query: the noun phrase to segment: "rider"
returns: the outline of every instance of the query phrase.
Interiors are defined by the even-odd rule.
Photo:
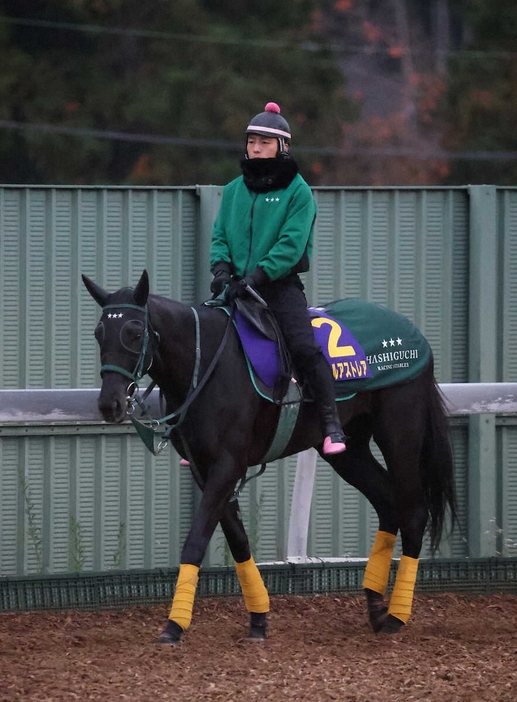
[[[210,260],[213,277],[210,288],[214,296],[219,296],[228,284],[227,301],[246,294],[247,284],[255,289],[267,303],[281,330],[295,368],[299,371],[315,402],[320,415],[324,437],[323,452],[328,455],[345,451],[345,439],[336,408],[333,374],[315,338],[308,311],[303,285],[298,274],[307,271],[312,250],[316,205],[310,187],[298,172],[298,167],[290,152],[291,130],[276,103],[270,101],[263,111],[252,118],[246,130],[246,152],[241,162],[242,174],[225,187],[219,212],[214,224]]]

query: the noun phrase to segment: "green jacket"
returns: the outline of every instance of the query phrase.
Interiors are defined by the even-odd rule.
[[[294,272],[308,271],[313,242],[313,230],[316,213],[316,205],[310,188],[301,175],[297,174],[287,188],[263,193],[252,192],[246,187],[242,175],[231,182],[224,188],[220,209],[214,224],[210,260],[211,267],[219,261],[225,261],[233,264],[235,274],[242,276],[249,274],[259,265],[271,280],[276,280]]]

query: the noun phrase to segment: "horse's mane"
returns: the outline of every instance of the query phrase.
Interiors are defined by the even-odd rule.
[[[151,307],[157,310],[171,312],[188,309],[190,309],[190,306],[186,304],[163,295],[150,293],[148,297],[148,305],[151,304]]]

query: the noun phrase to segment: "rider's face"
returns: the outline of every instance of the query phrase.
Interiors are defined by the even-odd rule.
[[[247,154],[249,159],[260,158],[273,158],[276,156],[278,149],[278,141],[276,138],[255,134],[249,134],[247,138]]]

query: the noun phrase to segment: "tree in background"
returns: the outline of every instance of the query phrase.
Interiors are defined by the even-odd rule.
[[[334,160],[331,179],[342,184],[412,184],[517,183],[516,135],[513,127],[517,96],[517,4],[512,0],[496,4],[486,0],[328,0],[325,7],[325,30],[335,48],[338,64],[347,77],[350,96],[362,101],[361,119],[344,124],[343,158]]]
[[[495,6],[488,0],[308,0],[245,2],[237,0],[51,0],[0,0],[0,182],[187,185],[197,183],[224,183],[239,173],[238,160],[244,150],[244,125],[269,99],[279,103],[293,130],[293,151],[309,182],[315,185],[386,185],[495,182],[505,184],[516,182],[514,117],[517,105],[517,5],[511,0],[503,0]]]
[[[0,49],[2,56],[0,83],[0,155],[0,182],[165,184],[222,183],[238,174],[238,159],[244,151],[244,131],[247,120],[270,100],[278,102],[291,125],[295,147],[340,147],[343,124],[359,114],[352,100],[346,96],[344,78],[311,21],[316,4],[311,0],[294,0],[285,4],[269,0],[246,4],[237,0],[179,0],[147,3],[137,0],[5,0],[0,2]],[[315,157],[302,151],[297,157],[312,182],[327,182],[325,170],[312,167]],[[112,133],[113,138],[98,138],[97,132]],[[142,136],[124,140],[123,134]]]
[[[442,126],[440,111],[441,97],[446,88],[446,61],[451,42],[451,17],[447,0],[328,0],[325,14],[325,28],[336,50],[338,64],[347,76],[350,95],[362,102],[362,113],[358,120],[344,124],[342,158],[335,160],[333,178],[344,184],[411,184],[422,185],[441,182],[449,171],[440,145]]]
[[[446,183],[474,183],[517,184],[517,161],[514,156],[517,151],[517,132],[515,125],[517,110],[517,4],[512,0],[501,0],[497,4],[486,0],[453,0],[457,11],[461,13],[467,29],[463,43],[464,51],[449,62],[449,74],[448,87],[444,104],[444,147],[452,151],[478,152],[503,152],[500,159],[459,159],[454,161]]]

